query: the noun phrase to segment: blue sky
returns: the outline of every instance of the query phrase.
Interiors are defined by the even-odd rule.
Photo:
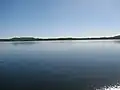
[[[82,37],[101,36],[109,36],[113,35],[120,34],[120,0],[0,0],[0,38],[6,38],[16,36],[25,36],[44,37],[65,37],[69,36],[78,37]]]

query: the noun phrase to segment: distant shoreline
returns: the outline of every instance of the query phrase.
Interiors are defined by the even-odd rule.
[[[92,40],[88,39],[90,40],[84,39],[82,40],[18,40],[14,41],[10,40],[1,41],[0,39],[0,42],[27,42],[31,41],[36,42],[34,41],[38,42],[47,41],[45,42],[50,41],[93,41],[98,40],[98,41],[102,40],[106,41],[104,40],[120,40],[120,39],[90,39]]]
[[[45,39],[41,38],[27,37],[16,37],[8,39],[0,39],[0,42],[4,42],[17,41],[59,41],[64,40],[62,41],[75,40],[120,40],[120,35],[112,37],[106,37],[92,38],[49,38]]]

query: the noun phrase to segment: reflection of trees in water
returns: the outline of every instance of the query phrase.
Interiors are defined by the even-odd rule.
[[[32,45],[36,43],[35,41],[19,41],[17,42],[13,42],[10,44],[16,45],[14,46],[21,45]]]
[[[120,44],[120,40],[115,40],[114,43],[116,43]]]

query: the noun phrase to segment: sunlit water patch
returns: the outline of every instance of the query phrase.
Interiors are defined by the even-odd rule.
[[[118,85],[115,85],[111,86],[113,85],[109,86],[105,86],[99,89],[95,89],[98,90],[120,90],[120,84],[116,84]]]

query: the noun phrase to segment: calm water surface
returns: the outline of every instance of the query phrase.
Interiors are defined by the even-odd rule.
[[[118,41],[54,41],[50,42],[0,42],[0,90],[120,90],[120,42]]]

